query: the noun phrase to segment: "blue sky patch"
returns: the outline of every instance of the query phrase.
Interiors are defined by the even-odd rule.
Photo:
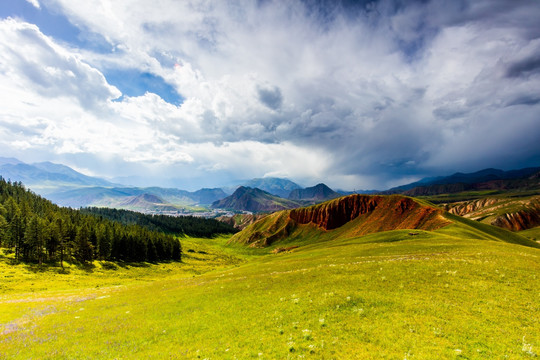
[[[105,70],[104,74],[109,84],[116,86],[121,91],[123,95],[132,97],[144,95],[147,92],[155,93],[167,102],[178,106],[183,102],[183,98],[177,93],[173,86],[167,83],[162,77],[146,72],[141,72],[135,69],[120,70],[116,69],[114,70]]]
[[[105,38],[99,34],[87,31],[83,31],[69,21],[67,17],[47,7],[43,4],[40,4],[40,9],[38,9],[26,1],[22,0],[7,1],[3,0],[0,6],[0,18],[6,18],[10,17],[23,19],[25,21],[37,25],[42,33],[55,39],[79,48],[83,48],[100,53],[109,53],[113,51],[113,46],[107,42]]]

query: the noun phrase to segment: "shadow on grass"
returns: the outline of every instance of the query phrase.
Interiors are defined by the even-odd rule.
[[[55,272],[59,274],[70,274],[70,267],[73,266],[88,273],[92,273],[96,267],[93,263],[75,263],[63,262],[70,265],[64,268],[57,262],[46,262],[41,264],[21,261],[16,262],[14,259],[11,263],[11,265],[21,264],[25,265],[26,269],[31,272],[36,273]]]
[[[51,263],[44,263],[40,264],[36,263],[31,263],[17,262],[13,261],[13,264],[19,264],[21,263],[25,265],[27,270],[34,273],[42,273],[47,272],[52,270],[57,271],[55,270],[59,267],[55,264]]]
[[[113,264],[117,265],[117,266],[125,269],[130,267],[147,268],[153,265],[157,264],[158,263],[140,262],[116,262]],[[162,263],[168,263],[166,262],[159,262]]]
[[[169,260],[152,262],[140,262],[118,261],[113,261],[101,260],[93,262],[86,262],[68,261],[64,260],[64,267],[62,267],[59,261],[54,260],[46,261],[41,264],[33,261],[16,260],[12,252],[4,249],[0,249],[0,261],[11,266],[22,265],[29,271],[35,273],[55,272],[59,274],[68,274],[75,269],[81,270],[87,273],[92,273],[99,268],[112,271],[117,270],[120,268],[127,269],[131,267],[134,268],[148,268],[155,265],[161,264],[182,263],[182,261]]]

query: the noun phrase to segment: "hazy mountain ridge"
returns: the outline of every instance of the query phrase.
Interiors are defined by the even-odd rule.
[[[314,203],[321,202],[342,196],[342,194],[334,191],[325,184],[321,183],[311,187],[300,189],[296,189],[291,192],[288,197],[289,200],[300,201],[312,202]]]
[[[13,181],[19,181],[32,188],[36,191],[48,187],[53,190],[64,187],[75,186],[104,186],[106,187],[119,185],[103,179],[82,174],[64,165],[47,162],[31,164],[27,164],[20,162],[17,163],[13,161],[0,165],[0,175],[6,179]]]
[[[270,212],[293,208],[301,205],[299,203],[273,195],[267,192],[257,188],[252,188],[241,186],[231,195],[212,204],[212,208],[219,209],[226,209],[239,211],[262,212]]]
[[[540,189],[540,167],[531,167],[522,169],[505,171],[491,168],[482,170],[472,173],[458,173],[448,176],[442,176],[422,179],[422,180],[380,192],[382,194],[390,194],[399,193],[410,196],[425,196],[474,190],[492,190],[496,189],[500,190],[521,189]]]
[[[283,178],[267,177],[265,178],[256,178],[242,184],[241,186],[260,189],[274,195],[287,199],[292,191],[298,189],[302,189],[302,187],[294,182]]]
[[[130,206],[130,199],[137,197],[149,204],[154,202],[147,200],[151,198],[160,200],[157,204],[166,204],[168,208],[163,210],[169,211],[184,206],[189,206],[206,205],[227,195],[220,189],[203,189],[193,192],[175,189],[168,189],[155,187],[149,188],[114,188],[92,187],[90,188],[80,188],[49,194],[48,198],[59,205],[73,207],[102,206],[132,209]],[[140,201],[138,205],[143,205]]]
[[[351,193],[349,192],[338,193],[322,183],[311,187],[303,188],[295,182],[285,179],[270,177],[253,179],[244,183],[258,186],[254,187],[248,186],[243,188],[261,189],[265,194],[254,190],[241,196],[232,194],[228,201],[226,192],[221,188],[203,188],[196,191],[189,191],[173,188],[120,186],[103,179],[82,174],[65,165],[46,162],[27,164],[14,158],[0,157],[0,177],[14,181],[21,181],[33,191],[46,197],[59,205],[75,208],[91,206],[106,207],[133,210],[144,212],[188,212],[208,206],[231,209],[237,211],[270,212],[318,203]],[[470,200],[482,198],[481,191],[495,191],[505,193],[509,191],[528,191],[532,194],[537,194],[540,189],[540,167],[505,171],[491,168],[471,173],[456,173],[452,175],[425,178],[413,183],[390,189],[379,193],[384,194],[400,193],[404,195],[416,197],[421,196],[433,197],[433,202],[446,203],[453,200],[442,200],[435,198],[437,195],[463,193],[477,191],[480,196],[470,197],[463,196],[460,200]],[[537,207],[528,207],[524,209],[511,209],[507,212],[498,214],[499,218],[490,218],[490,223],[510,229],[526,229],[536,225],[540,212]]]

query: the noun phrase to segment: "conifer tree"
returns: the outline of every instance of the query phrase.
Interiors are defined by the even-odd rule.
[[[4,216],[0,214],[0,247],[3,246],[5,246],[7,243],[8,229],[8,225],[7,221]]]
[[[92,245],[90,241],[90,232],[87,224],[83,224],[78,230],[75,239],[73,250],[75,258],[82,263],[84,263],[87,261],[91,261],[93,257],[93,249]]]

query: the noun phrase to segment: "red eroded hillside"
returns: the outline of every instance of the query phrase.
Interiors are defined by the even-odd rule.
[[[231,240],[251,244],[255,246],[265,246],[277,241],[292,237],[299,232],[310,231],[313,236],[315,232],[335,233],[340,237],[348,237],[364,235],[377,232],[400,229],[412,229],[435,230],[451,223],[442,216],[443,211],[439,209],[400,195],[378,196],[360,195],[356,194],[336,199],[320,204],[308,207],[289,210],[273,214],[253,224],[240,233],[236,234]]]
[[[312,223],[326,230],[336,229],[357,218],[362,218],[361,234],[382,231],[400,229],[416,229],[433,230],[445,225],[439,216],[443,212],[435,207],[423,205],[411,198],[400,196],[383,196],[351,195],[316,206],[291,210],[289,216],[293,220],[300,224]]]

